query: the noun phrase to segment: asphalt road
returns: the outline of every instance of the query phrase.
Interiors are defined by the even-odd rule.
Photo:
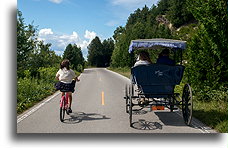
[[[73,94],[72,113],[66,116],[66,120],[62,123],[59,119],[59,108],[60,92],[57,92],[32,108],[17,117],[17,133],[215,133],[215,131],[204,125],[198,120],[193,118],[192,126],[186,126],[183,120],[181,111],[178,110],[171,113],[169,110],[157,111],[151,111],[147,108],[141,111],[140,113],[133,115],[133,128],[129,126],[129,116],[125,111],[125,101],[123,98],[125,94],[125,85],[130,83],[130,80],[116,73],[110,71],[104,68],[93,68],[91,69],[87,69],[81,74],[80,79],[81,81],[76,83],[76,90]]]

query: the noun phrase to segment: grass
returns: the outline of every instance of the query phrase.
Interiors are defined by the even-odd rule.
[[[205,101],[199,100],[198,101],[197,96],[193,96],[193,116],[198,119],[205,124],[218,132],[223,133],[228,133],[228,121],[227,116],[228,118],[227,100],[219,100]],[[124,67],[126,68],[108,68],[108,69],[116,72],[128,78],[130,77],[130,68]],[[182,84],[176,86],[175,91],[176,92],[182,94],[183,86],[184,88],[184,83],[180,83]]]
[[[227,106],[227,102],[223,101],[206,101],[208,102],[200,101],[194,101],[193,108],[193,116],[200,120],[204,123],[208,125],[210,127],[222,133],[228,133],[227,126],[228,128],[228,121],[227,116],[228,118]],[[194,100],[196,100],[195,98]]]
[[[55,92],[54,85],[54,81],[50,82],[45,80],[41,80],[34,78],[26,78],[22,79],[19,79],[17,83],[17,114],[20,114],[29,108],[41,101],[48,96],[54,93]]]
[[[112,71],[114,71],[128,78],[130,78],[130,73],[131,75],[130,69],[127,67],[120,68],[122,67],[118,68],[113,68],[109,67],[108,69]]]

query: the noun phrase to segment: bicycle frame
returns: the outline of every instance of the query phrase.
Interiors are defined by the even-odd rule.
[[[66,93],[61,97],[60,104],[60,108],[64,107],[66,110],[68,106],[68,93]],[[64,102],[63,103],[63,101],[64,101]]]

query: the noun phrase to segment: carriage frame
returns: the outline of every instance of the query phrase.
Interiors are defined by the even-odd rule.
[[[133,64],[134,54],[133,52],[137,50],[149,50],[158,49],[163,47],[168,48],[174,52],[175,57],[178,56],[175,51],[180,51],[179,58],[180,62],[174,66],[165,65],[159,64],[154,64],[138,66],[131,68],[131,78],[130,76],[131,83],[125,85],[125,94],[124,98],[126,101],[126,111],[129,115],[129,122],[131,127],[133,127],[133,112],[141,110],[145,108],[153,109],[154,105],[159,111],[159,106],[161,110],[168,109],[172,112],[179,109],[182,111],[183,118],[186,125],[191,125],[193,107],[192,96],[192,90],[190,84],[184,84],[182,95],[179,93],[175,93],[174,90],[175,86],[180,84],[182,79],[185,67],[183,66],[182,51],[186,49],[186,41],[167,39],[140,39],[138,40],[132,40],[129,48],[129,52],[131,55],[132,66]],[[141,104],[141,99],[146,100]],[[137,105],[137,109],[133,109],[136,107]]]

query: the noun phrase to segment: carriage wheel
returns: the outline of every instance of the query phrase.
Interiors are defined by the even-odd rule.
[[[129,117],[130,127],[132,127],[132,109],[133,105],[132,102],[132,97],[130,97],[129,108]]]
[[[193,103],[192,100],[192,90],[189,84],[185,84],[183,91],[182,98],[182,111],[184,120],[187,125],[190,125],[192,118]]]
[[[129,97],[130,95],[129,100],[129,117],[130,127],[132,127],[132,112],[133,104],[133,100],[132,96],[134,95],[134,86],[132,83],[130,87],[130,92]]]
[[[129,113],[129,96],[128,91],[129,93],[128,88],[129,90],[128,85],[126,85],[125,88],[125,92],[126,106],[126,113]]]

